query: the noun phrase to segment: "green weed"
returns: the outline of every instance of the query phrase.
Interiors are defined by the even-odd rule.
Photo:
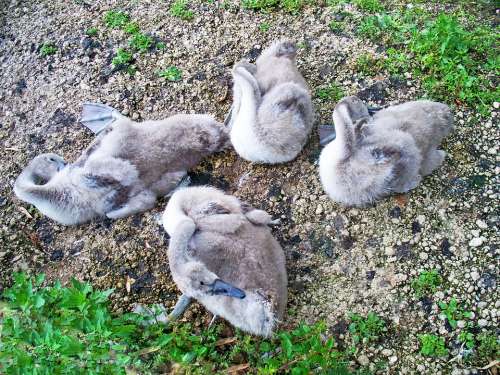
[[[466,29],[454,15],[441,13],[437,17],[416,7],[410,10],[376,15],[364,18],[357,29],[359,35],[387,45],[391,53],[385,61],[385,65],[391,74],[400,74],[409,70],[413,72],[415,76],[420,78],[429,97],[439,100],[476,107],[483,114],[488,114],[492,104],[498,97],[499,90],[493,78],[499,75],[500,55],[496,53],[495,42],[497,35],[495,29],[479,26]]]
[[[411,285],[414,290],[417,297],[419,298],[429,293],[433,293],[438,289],[436,288],[442,284],[442,279],[437,270],[432,270],[430,271],[422,271],[417,279],[413,280]]]
[[[269,23],[263,22],[259,25],[259,30],[264,33],[268,31],[269,31],[269,30],[271,26]]]
[[[192,20],[194,17],[194,13],[188,7],[188,1],[186,0],[177,0],[171,5],[170,10],[170,14],[175,17],[185,20]]]
[[[467,349],[473,349],[475,346],[475,339],[474,334],[468,331],[468,330],[464,330],[460,332],[458,336],[458,341],[464,343]]]
[[[361,315],[357,314],[353,314],[350,316],[351,322],[349,326],[349,332],[351,333],[354,343],[358,343],[361,342],[366,343],[378,340],[381,335],[387,331],[386,322],[374,313],[370,312],[366,317],[362,317]]]
[[[141,32],[138,24],[135,22],[129,22],[123,26],[123,31],[124,31],[128,34],[133,35]]]
[[[365,76],[373,76],[379,72],[383,68],[383,64],[382,60],[377,59],[372,56],[368,54],[363,54],[357,58],[355,64],[356,70]]]
[[[335,83],[331,83],[328,85],[317,89],[316,94],[315,96],[323,101],[338,101],[345,96],[345,94],[341,87],[340,87]]]
[[[132,36],[132,37],[129,42],[130,47],[141,52],[145,52],[150,49],[154,42],[153,38],[147,35],[141,33],[137,33]]]
[[[130,18],[128,14],[124,12],[111,10],[111,11],[106,12],[104,19],[105,24],[110,28],[121,28],[125,26],[129,21]]]
[[[297,14],[301,10],[305,3],[305,0],[241,0],[242,8],[266,12],[274,8],[278,7],[283,9],[293,14]]]
[[[330,7],[335,7],[342,4],[348,3],[351,1],[349,0],[326,0],[326,5]]]
[[[164,78],[168,81],[174,82],[177,81],[181,80],[182,76],[182,71],[178,68],[174,66],[171,66],[158,73],[160,77]]]
[[[98,29],[94,27],[90,28],[86,30],[86,35],[90,37],[94,37],[98,35]]]
[[[448,322],[454,330],[457,326],[457,321],[460,320],[471,317],[471,312],[465,311],[459,306],[457,300],[454,298],[452,298],[449,303],[442,302],[438,302],[438,305],[441,311],[446,317]]]
[[[500,340],[497,335],[491,334],[485,332],[478,335],[477,338],[478,345],[477,349],[477,353],[480,358],[489,359],[494,359],[500,357]]]
[[[128,65],[129,64],[133,61],[133,57],[132,53],[131,53],[126,50],[122,48],[119,48],[115,56],[112,61],[112,64],[116,66],[124,65]]]
[[[450,92],[457,100],[471,104],[491,104],[495,96],[494,89],[489,83],[486,76],[490,74],[498,73],[500,58],[494,49],[495,34],[485,28],[481,27],[468,31],[463,28],[455,17],[441,13],[435,20],[429,21],[421,32],[415,35],[410,44],[410,51],[414,54],[419,63],[415,68],[419,74],[423,75],[423,82],[426,89],[440,99],[445,99]]]
[[[133,313],[114,315],[108,309],[108,298],[112,290],[98,291],[89,284],[74,280],[65,288],[58,282],[49,286],[42,286],[44,279],[43,274],[32,279],[23,274],[14,274],[14,286],[5,290],[0,306],[2,321],[2,334],[0,338],[0,372],[7,374],[113,374],[140,373],[163,373],[170,368],[177,368],[182,373],[223,373],[228,367],[248,362],[250,373],[270,374],[277,373],[307,374],[316,373],[349,374],[346,365],[349,360],[348,354],[335,349],[333,339],[328,337],[326,324],[302,325],[289,332],[280,332],[268,339],[261,339],[237,331],[234,337],[225,338],[221,344],[221,325],[216,325],[208,329],[198,329],[189,324],[180,323],[169,326],[159,323],[148,325],[142,324],[149,318]]]
[[[332,20],[328,25],[331,31],[337,33],[341,32],[344,28],[344,22],[335,20]]]
[[[420,353],[425,356],[432,357],[440,357],[448,355],[448,350],[445,346],[445,342],[443,338],[430,334],[422,334],[424,335],[419,335],[420,343],[421,344]]]
[[[47,57],[48,56],[53,55],[57,52],[57,48],[54,43],[50,42],[44,42],[40,49],[40,53],[43,57]]]
[[[355,5],[362,10],[365,11],[374,13],[375,12],[379,12],[383,10],[384,10],[384,8],[382,4],[381,4],[379,0],[354,0]]]

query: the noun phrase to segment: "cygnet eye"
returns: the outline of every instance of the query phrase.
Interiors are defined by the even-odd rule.
[[[55,158],[51,157],[49,157],[49,160],[53,162],[56,162]]]
[[[206,284],[202,281],[200,281],[200,285],[204,285]]]

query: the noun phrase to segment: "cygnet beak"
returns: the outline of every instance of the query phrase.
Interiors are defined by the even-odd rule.
[[[210,285],[211,289],[210,291],[212,295],[222,295],[241,299],[245,298],[246,295],[244,291],[222,280],[216,279],[214,283]]]

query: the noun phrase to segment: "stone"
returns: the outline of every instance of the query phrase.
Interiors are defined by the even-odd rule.
[[[366,355],[362,354],[364,355],[360,355],[357,360],[363,366],[368,366],[370,362],[369,358]]]
[[[486,223],[486,222],[483,221],[478,219],[477,221],[476,219],[476,225],[481,229],[487,229],[488,227]]]
[[[483,238],[481,237],[475,237],[469,242],[469,246],[474,247],[478,247],[482,245],[483,243]]]
[[[488,321],[485,319],[479,319],[478,322],[479,327],[486,327],[488,325]]]

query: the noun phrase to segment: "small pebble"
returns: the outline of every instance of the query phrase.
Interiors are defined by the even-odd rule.
[[[469,246],[474,247],[478,247],[482,245],[483,243],[483,238],[481,237],[475,237],[469,242]]]

